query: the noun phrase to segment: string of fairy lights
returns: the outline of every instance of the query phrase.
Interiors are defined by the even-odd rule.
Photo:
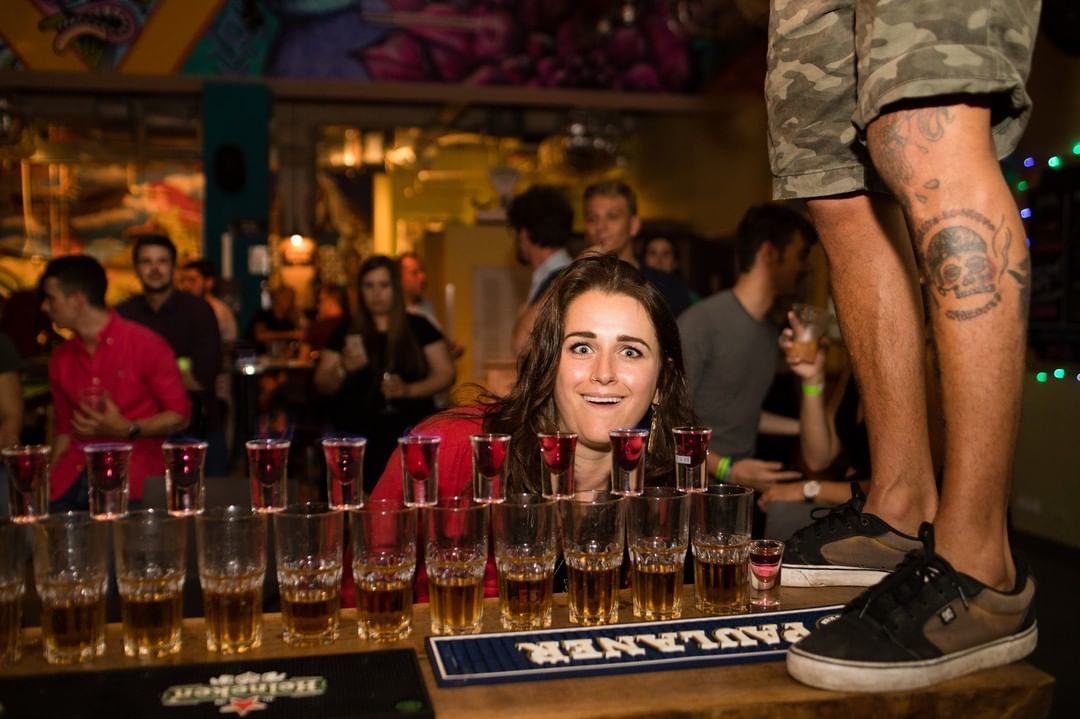
[[[1058,171],[1071,164],[1080,164],[1080,139],[1076,139],[1066,151],[1043,158],[1033,155],[1014,158],[1005,161],[1003,169],[1006,179],[1014,191],[1020,211],[1021,218],[1026,221],[1032,220],[1034,216],[1028,193],[1033,187],[1034,172],[1040,175],[1046,171]],[[1070,372],[1061,366],[1050,370],[1040,370],[1035,372],[1035,381],[1042,384],[1073,379],[1080,383],[1080,373],[1075,374],[1075,378],[1070,377]],[[1030,248],[1031,241],[1030,235],[1026,240]]]

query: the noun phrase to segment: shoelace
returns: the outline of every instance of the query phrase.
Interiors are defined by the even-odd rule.
[[[910,615],[909,603],[920,595],[928,584],[943,581],[955,587],[964,606],[968,608],[968,601],[957,573],[951,566],[935,553],[933,526],[925,522],[919,529],[919,538],[923,544],[923,549],[910,551],[893,574],[855,600],[854,605],[861,605],[858,617],[863,618],[873,606],[875,611],[869,613],[876,619],[884,619],[898,607]]]
[[[865,498],[857,481],[852,481],[852,498],[848,501],[834,507],[818,507],[811,510],[810,517],[815,521],[806,529],[811,529],[818,538],[834,533],[841,526],[852,528],[860,521]]]

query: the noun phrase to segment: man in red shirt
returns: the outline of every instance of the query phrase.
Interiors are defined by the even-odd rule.
[[[53,444],[50,496],[51,511],[88,510],[87,489],[83,446],[93,442],[122,440],[133,444],[129,474],[129,499],[138,503],[146,476],[163,474],[162,438],[187,426],[191,410],[174,354],[164,339],[149,329],[120,317],[105,306],[106,277],[104,269],[94,258],[79,255],[56,258],[48,263],[39,285],[44,297],[42,309],[58,327],[71,330],[74,336],[56,348],[49,360],[49,378],[55,413],[55,438]]]

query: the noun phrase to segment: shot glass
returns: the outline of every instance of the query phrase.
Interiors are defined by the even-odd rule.
[[[0,520],[0,668],[13,664],[21,658],[21,633],[23,596],[24,592],[26,549],[25,527],[10,520]]]
[[[88,444],[84,448],[89,494],[89,511],[92,518],[100,520],[108,520],[123,516],[127,512],[129,489],[129,468],[132,445],[121,443]]]
[[[816,357],[821,339],[827,328],[830,317],[828,311],[823,308],[807,304],[796,303],[791,306],[789,317],[793,332],[793,342],[790,354],[804,362],[813,363]]]
[[[556,501],[532,494],[509,495],[503,503],[491,506],[496,565],[498,577],[499,611],[502,627],[512,631],[551,627],[552,613],[553,578],[558,551]]]
[[[695,593],[698,609],[704,614],[712,615],[737,613],[747,610],[747,569],[750,541],[753,501],[753,490],[747,487],[726,484],[709,486],[706,491],[691,494],[691,546],[694,559]]]
[[[771,610],[779,607],[780,573],[785,545],[783,541],[768,539],[756,539],[749,542],[749,563],[750,603],[751,609]]]
[[[470,497],[447,497],[425,510],[425,560],[429,583],[431,630],[434,635],[457,635],[478,633],[481,629],[483,613],[483,582],[488,550],[488,505],[476,503]]]
[[[255,511],[268,513],[281,511],[286,505],[286,485],[290,440],[269,438],[250,440],[245,443],[249,462],[252,507]]]
[[[398,439],[402,466],[404,501],[407,506],[418,507],[434,506],[438,499],[438,456],[441,438],[433,435],[409,435]]]
[[[274,516],[275,555],[278,583],[281,594],[281,612],[283,639],[289,646],[318,646],[332,644],[339,636],[344,514],[322,503],[308,503],[288,507]]]
[[[641,495],[644,488],[644,463],[649,434],[649,429],[624,429],[611,430],[609,434],[612,447],[611,491],[615,494],[624,496]]]
[[[350,530],[353,574],[356,592],[358,637],[377,642],[389,642],[404,638],[411,633],[413,587],[417,554],[417,509],[408,507],[398,500],[381,499],[368,501],[364,508],[350,513]]]
[[[121,603],[123,644],[125,655],[133,657],[161,658],[179,653],[181,647],[182,597],[187,565],[187,526],[184,518],[156,510],[148,509],[131,512],[113,523],[116,574]]]
[[[17,523],[32,522],[48,516],[49,498],[49,460],[52,447],[45,445],[16,445],[2,449],[3,461],[8,470],[9,480],[9,495],[11,519]]]
[[[367,442],[365,437],[341,435],[325,437],[321,440],[327,472],[327,484],[329,503],[333,509],[342,510],[358,509],[364,505],[363,467],[364,455]]]
[[[606,491],[585,491],[575,494],[571,500],[559,503],[562,516],[562,540],[569,584],[568,602],[570,623],[586,625],[612,624],[618,620],[619,580],[623,558],[625,518],[623,498]]]
[[[165,465],[165,477],[167,509],[169,513],[178,516],[186,516],[196,514],[202,511],[204,506],[204,489],[205,461],[208,443],[200,440],[186,438],[164,442],[162,448]]]
[[[198,570],[203,594],[207,650],[224,654],[242,654],[260,646],[262,639],[263,609],[263,589],[267,563],[267,519],[265,514],[248,507],[229,506],[208,509],[195,517]]]
[[[70,512],[62,514],[54,514],[33,524],[33,558],[35,585],[41,600],[41,622],[44,656],[49,664],[66,664],[90,662],[105,652],[105,605],[108,574],[108,525],[93,519],[85,512]]]
[[[628,497],[626,501],[628,544],[632,567],[633,616],[648,620],[663,620],[681,617],[683,573],[689,538],[690,496],[670,487],[648,487],[641,495]]]
[[[570,432],[558,432],[538,433],[543,473],[542,481],[543,495],[551,499],[568,499],[573,497],[575,492],[574,473],[574,460],[578,434]]]
[[[712,432],[711,428],[695,426],[673,427],[675,448],[676,476],[676,489],[687,492],[702,492],[708,487],[708,479],[707,460]]]
[[[503,469],[510,445],[511,434],[471,434],[470,439],[472,450],[472,488],[474,500],[480,503],[494,504],[504,501],[504,478]]]

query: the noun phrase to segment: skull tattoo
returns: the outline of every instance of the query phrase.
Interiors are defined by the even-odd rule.
[[[927,270],[939,293],[944,296],[951,291],[958,300],[972,295],[995,292],[994,267],[988,256],[986,243],[979,234],[969,228],[958,226],[943,229],[931,238],[926,251]]]

